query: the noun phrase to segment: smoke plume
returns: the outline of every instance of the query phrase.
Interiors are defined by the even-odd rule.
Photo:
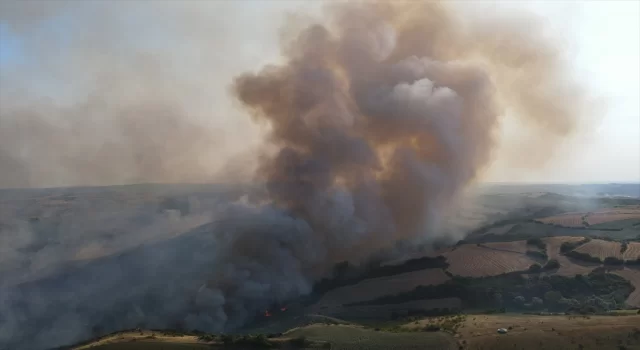
[[[496,18],[466,21],[449,6],[434,2],[342,2],[329,4],[321,18],[295,17],[281,29],[283,62],[234,77],[230,89],[256,122],[268,128],[264,142],[270,152],[260,157],[255,177],[266,185],[266,194],[247,202],[236,202],[216,211],[207,248],[211,254],[196,263],[198,273],[208,266],[202,276],[177,277],[165,276],[138,278],[134,292],[125,292],[128,298],[105,296],[99,307],[88,304],[124,281],[125,268],[115,277],[72,300],[57,300],[57,304],[78,312],[59,316],[29,315],[40,323],[63,326],[66,319],[81,330],[69,334],[63,341],[74,341],[86,336],[96,314],[108,313],[125,326],[169,326],[177,322],[206,331],[233,330],[245,323],[257,311],[310,292],[313,281],[327,274],[335,263],[347,260],[359,264],[373,254],[401,242],[427,242],[436,238],[443,227],[441,220],[455,204],[460,194],[491,164],[497,145],[497,132],[507,111],[532,133],[536,141],[517,145],[531,166],[541,164],[564,139],[577,131],[590,102],[580,87],[567,75],[560,52],[533,21]],[[206,155],[216,148],[209,129],[187,121],[182,97],[196,90],[179,84],[168,86],[156,66],[129,59],[127,69],[88,82],[94,90],[81,103],[60,109],[45,101],[4,106],[0,114],[0,177],[5,185],[42,183],[52,169],[62,169],[61,178],[79,182],[94,178],[99,183],[130,180],[175,181],[207,173]],[[153,251],[153,269],[176,262],[175,252]],[[112,308],[113,304],[122,305],[124,299],[134,307]],[[151,299],[161,301],[153,306],[143,301]],[[49,119],[65,120],[62,125]]]

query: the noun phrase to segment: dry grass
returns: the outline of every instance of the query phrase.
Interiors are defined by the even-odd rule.
[[[595,225],[617,221],[632,219],[640,219],[640,207],[636,206],[625,206],[625,207],[601,209],[593,212],[573,212],[556,215],[536,220],[536,221],[547,224],[552,224],[567,227],[585,227],[583,220],[587,222],[588,225]]]
[[[164,349],[168,350],[181,349],[206,349],[210,347],[206,344],[200,343],[196,336],[186,335],[177,335],[175,336],[163,335],[158,332],[145,330],[138,332],[124,332],[108,336],[85,345],[74,347],[73,350],[102,349],[111,349],[115,350],[124,349]]]
[[[529,249],[525,240],[520,240],[522,241],[500,242],[482,243],[481,246],[488,248],[502,251],[506,251],[524,254]]]
[[[623,254],[623,259],[626,260],[635,260],[639,258],[640,258],[640,242],[629,242],[626,250]]]
[[[587,243],[582,245],[575,249],[576,252],[587,254],[592,256],[597,257],[603,260],[608,257],[614,257],[622,260],[621,246],[621,242],[613,242],[595,239]]]
[[[459,341],[465,349],[579,349],[581,344],[583,349],[619,349],[621,344],[630,349],[640,347],[640,333],[635,333],[640,323],[640,316],[592,316],[588,318],[580,317],[553,316],[507,315],[469,315],[463,325],[458,332],[460,336]],[[497,334],[497,328],[511,328],[507,334]]]
[[[632,268],[626,267],[622,270],[611,271],[616,274],[630,281],[636,289],[630,294],[626,301],[627,304],[634,307],[640,307],[640,268]]]
[[[443,254],[450,265],[448,271],[455,275],[472,277],[491,276],[516,271],[520,271],[528,269],[535,261],[526,255],[520,253],[496,250],[483,247],[472,244],[466,244],[458,247],[456,249]]]
[[[402,332],[396,333],[381,331],[377,331],[356,326],[342,326],[312,325],[307,327],[296,329],[286,334],[287,337],[305,337],[306,339],[320,343],[325,342],[331,342],[331,350],[409,350],[436,349],[440,350],[457,349],[454,338],[449,334],[442,332]]]
[[[563,214],[552,216],[537,220],[539,222],[547,224],[552,224],[567,227],[584,227],[583,220],[582,220],[585,213],[566,213]]]
[[[324,295],[318,304],[326,306],[347,304],[362,301],[372,300],[386,295],[395,294],[412,290],[420,285],[435,285],[444,283],[450,279],[441,269],[425,269],[420,271],[409,272],[391,276],[368,279],[353,285],[341,287],[330,291]]]
[[[614,209],[601,210],[597,212],[587,214],[586,221],[591,225],[596,225],[616,221],[632,219],[640,219],[640,209],[634,205],[633,207],[613,208]]]
[[[502,235],[506,233],[513,228],[516,224],[514,223],[512,224],[508,224],[496,227],[493,227],[486,232],[485,234]]]

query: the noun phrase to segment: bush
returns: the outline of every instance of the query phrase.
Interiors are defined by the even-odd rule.
[[[537,247],[542,250],[546,250],[546,244],[539,238],[531,238],[527,240],[527,245],[531,245]]]
[[[560,266],[559,262],[555,259],[551,259],[545,264],[544,269],[547,270],[556,269],[560,267]]]
[[[536,263],[533,263],[528,269],[528,271],[533,272],[538,272],[542,270],[542,266],[540,264]]]
[[[597,257],[592,256],[588,254],[575,251],[570,251],[564,254],[569,257],[587,262],[599,263],[603,262]]]
[[[621,243],[621,246],[620,253],[624,253],[627,249],[628,247],[628,243],[629,242],[625,241]]]
[[[525,254],[535,259],[545,260],[545,262],[548,258],[546,252],[536,251],[529,250],[525,252],[527,253]]]
[[[296,347],[306,347],[310,345],[310,342],[303,336],[295,338],[294,338],[290,340],[290,344]]]
[[[429,324],[423,328],[424,331],[431,332],[436,332],[440,330],[440,327],[437,325],[433,324]]]
[[[623,265],[624,263],[624,261],[620,259],[613,257],[608,257],[604,259],[604,264],[607,265]]]

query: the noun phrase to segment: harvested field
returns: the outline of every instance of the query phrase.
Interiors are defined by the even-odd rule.
[[[520,271],[528,269],[536,261],[524,254],[513,252],[495,250],[471,244],[464,244],[451,251],[443,254],[450,265],[447,270],[455,275],[471,277],[491,276],[516,271]]]
[[[595,239],[587,243],[582,245],[575,249],[576,252],[587,254],[592,256],[597,257],[601,260],[603,260],[608,257],[614,257],[622,260],[621,246],[621,242],[613,242]]]
[[[547,254],[550,259],[555,259],[560,263],[560,267],[554,274],[562,276],[574,276],[578,274],[588,274],[601,264],[581,262],[567,258],[566,256],[560,254],[560,247],[563,242],[575,242],[583,240],[585,237],[560,236],[558,237],[549,237],[542,240],[547,244]]]
[[[634,307],[640,307],[640,268],[632,268],[626,267],[621,270],[612,271],[612,273],[616,274],[630,281],[636,289],[630,294],[626,301],[627,304]]]
[[[583,217],[586,213],[567,213],[548,217],[541,219],[536,220],[541,223],[557,225],[567,227],[584,227],[583,221]]]
[[[320,305],[339,305],[363,301],[372,300],[387,295],[396,294],[412,290],[421,285],[435,285],[444,283],[450,279],[442,269],[425,269],[423,270],[409,272],[391,276],[368,279],[353,285],[341,287],[330,291],[324,295],[318,303]]]
[[[514,227],[517,224],[513,223],[512,224],[508,224],[496,227],[493,227],[488,230],[485,234],[502,235],[506,233]]]
[[[626,260],[635,260],[639,258],[640,258],[640,242],[629,242],[626,250],[623,254],[623,259]]]
[[[602,210],[597,212],[587,214],[586,220],[589,225],[597,225],[610,222],[617,221],[633,219],[640,219],[640,210],[636,207],[628,208],[614,208],[606,210]]]
[[[402,303],[395,304],[373,305],[356,306],[336,307],[324,309],[319,311],[320,314],[345,320],[380,320],[391,319],[394,314],[401,315],[405,315],[412,310],[427,310],[439,308],[460,309],[462,304],[459,298],[445,298],[443,299],[432,299],[418,300]]]
[[[482,243],[481,246],[486,248],[495,250],[512,252],[524,254],[529,249],[525,240],[519,240],[521,241],[504,242],[500,242]]]

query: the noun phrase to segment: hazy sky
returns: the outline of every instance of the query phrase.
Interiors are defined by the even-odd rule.
[[[513,1],[481,2],[459,2],[462,11],[531,11],[545,18],[551,35],[562,41],[579,79],[594,93],[606,101],[607,108],[598,124],[592,127],[590,132],[569,144],[569,152],[564,152],[544,169],[514,169],[514,165],[498,159],[485,179],[491,181],[586,182],[640,181],[640,1],[559,1],[537,2]],[[233,38],[233,42],[226,42],[215,50],[205,40],[199,41],[209,56],[202,55],[214,63],[216,70],[199,72],[198,80],[203,85],[195,87],[198,109],[213,129],[218,130],[224,146],[219,146],[220,152],[228,156],[257,145],[258,131],[246,133],[246,128],[251,128],[251,121],[238,107],[228,94],[228,84],[235,75],[247,70],[254,70],[278,57],[278,29],[287,12],[305,6],[311,11],[315,6],[293,1],[264,1],[212,2],[209,11],[197,11],[200,17],[211,15],[211,41],[223,41],[227,38]],[[18,88],[37,91],[36,95],[58,99],[68,98],[64,75],[39,75],[38,69],[46,70],[49,54],[37,55],[25,48],[28,43],[52,37],[52,32],[73,28],[74,17],[65,17],[64,13],[50,21],[39,22],[39,31],[24,31],[12,21],[11,14],[0,15],[0,96],[5,102],[15,86],[9,86],[10,76],[19,71],[28,71]],[[134,45],[157,45],[170,54],[179,69],[185,69],[185,74],[194,74],[192,68],[202,62],[191,62],[193,46],[183,45],[179,34],[168,38],[162,36],[172,28],[153,27],[139,28],[131,24],[135,37],[145,38],[144,42],[133,41]],[[65,51],[65,40],[58,40],[49,50]],[[238,130],[245,130],[241,141],[229,136]],[[505,137],[518,138],[510,130],[506,122]],[[211,163],[224,164],[224,160],[210,158]],[[204,2],[194,0],[193,5],[201,7]],[[114,9],[123,2],[113,0]],[[155,14],[159,19],[161,12]]]

